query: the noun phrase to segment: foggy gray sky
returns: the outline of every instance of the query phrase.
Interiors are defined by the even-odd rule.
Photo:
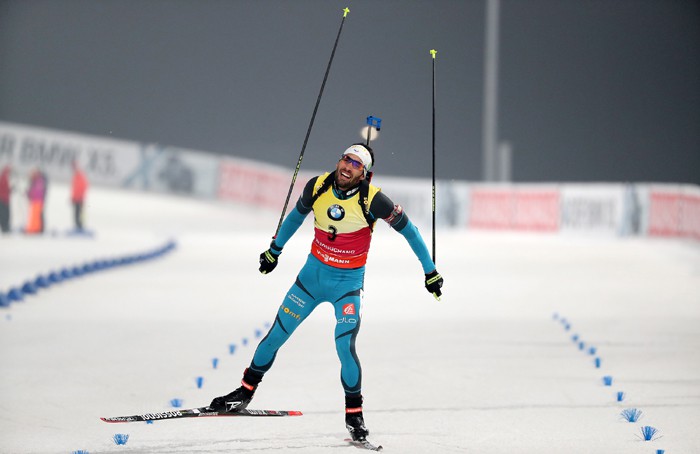
[[[302,166],[306,169],[330,169],[343,149],[356,140],[368,114],[383,118],[381,137],[374,143],[378,173],[430,177],[431,144],[431,48],[437,48],[437,177],[481,180],[481,161],[485,1],[255,0],[0,0],[0,120],[255,158],[291,168],[295,167],[345,6],[350,8]],[[700,2],[689,0],[501,0],[499,138],[513,143],[514,181],[647,181],[700,183]]]

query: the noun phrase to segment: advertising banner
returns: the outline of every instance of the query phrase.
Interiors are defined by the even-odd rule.
[[[72,133],[0,122],[0,165],[11,164],[15,173],[19,175],[27,175],[34,169],[39,169],[46,173],[50,179],[68,182],[72,174],[71,166],[74,159],[83,168],[91,182],[111,186],[119,186],[132,169],[138,167],[140,160],[138,143]]]
[[[252,205],[265,209],[282,210],[292,180],[293,172],[284,168],[243,159],[223,157],[219,163],[219,173],[218,198],[222,200]],[[294,189],[290,198],[287,212],[294,206],[306,183],[313,175],[300,172],[296,179]]]
[[[218,189],[219,157],[201,152],[170,147],[165,147],[155,144],[141,144],[138,151],[138,164],[130,167],[129,172],[124,175],[120,183],[121,187],[193,196],[204,198],[215,198]]]
[[[294,170],[252,160],[219,156],[195,150],[121,140],[4,122],[0,122],[0,168],[11,164],[16,197],[23,198],[29,174],[37,169],[45,173],[49,181],[69,182],[72,176],[72,164],[74,160],[84,170],[91,185],[116,187],[224,200],[275,211],[283,209]],[[615,235],[643,235],[700,239],[700,187],[693,185],[650,184],[471,184],[466,182],[437,180],[435,200],[436,226],[481,229]],[[396,203],[401,205],[414,223],[425,229],[431,227],[433,210],[433,188],[429,179],[410,179],[384,176],[380,174],[371,181]],[[299,172],[286,212],[292,209],[308,179],[322,173],[317,171]]]
[[[529,185],[521,186],[503,185],[474,185],[470,192],[470,198],[468,224],[469,228],[486,229],[554,232],[559,230],[560,208],[560,195],[558,186],[548,185]]]
[[[634,235],[640,233],[641,225],[641,205],[637,191],[634,185],[609,184],[594,184],[580,185],[563,185],[561,189],[561,232],[566,233],[577,233],[615,235]]]
[[[684,185],[651,185],[649,191],[649,217],[648,234],[652,236],[700,238],[700,188],[696,186]]]
[[[424,179],[414,179],[380,176],[372,179],[372,184],[381,188],[382,192],[386,195],[396,204],[401,205],[413,223],[419,226],[424,230],[432,226],[432,184],[430,180]],[[452,227],[463,226],[466,222],[464,207],[468,202],[468,187],[466,183],[437,180],[436,185],[436,206],[435,210],[436,216],[436,227]]]
[[[0,122],[0,165],[11,164],[17,177],[27,176],[33,169],[39,169],[46,173],[50,180],[68,182],[72,175],[72,164],[75,160],[85,172],[91,184],[173,193],[203,197],[214,197],[218,186],[218,157],[205,153],[152,144],[145,144],[54,130]]]

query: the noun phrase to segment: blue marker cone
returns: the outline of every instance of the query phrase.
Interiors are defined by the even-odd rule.
[[[36,278],[35,283],[37,287],[42,288],[48,288],[51,284],[47,276],[41,275]]]
[[[213,369],[217,369],[218,363],[219,362],[218,358],[214,358],[213,357],[212,362]]]
[[[204,381],[203,377],[199,376],[200,377],[196,377],[196,384],[198,389],[201,389],[203,385],[203,381]]]
[[[129,439],[129,435],[127,434],[114,434],[113,439],[114,443],[118,445],[125,445]]]
[[[7,294],[7,296],[11,301],[15,301],[19,302],[23,301],[24,296],[22,291],[19,289],[14,287],[12,288],[11,288]]]
[[[644,440],[647,441],[652,441],[656,438],[653,437],[658,434],[658,429],[655,428],[650,426],[643,426],[641,429],[642,435]]]
[[[21,289],[23,293],[32,295],[36,293],[37,292],[37,288],[36,284],[32,281],[27,281],[22,285]]]
[[[621,412],[621,416],[628,422],[634,423],[638,421],[642,414],[642,411],[635,408],[627,408],[629,409],[625,409]]]
[[[617,402],[621,402],[623,401],[625,397],[625,393],[621,391],[618,391],[617,394]]]
[[[234,344],[230,344],[229,347],[229,354],[233,355],[234,354],[236,349],[236,345]]]
[[[597,357],[594,359],[594,363],[596,368],[600,368],[601,366],[601,358]]]
[[[604,376],[603,378],[603,382],[605,386],[611,386],[613,382],[613,377],[611,376]]]

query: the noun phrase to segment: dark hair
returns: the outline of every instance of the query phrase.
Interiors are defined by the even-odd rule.
[[[376,163],[375,158],[375,156],[372,147],[364,143],[355,143],[350,146],[357,145],[358,145],[362,146],[368,150],[370,154],[372,161],[372,167],[374,167]]]

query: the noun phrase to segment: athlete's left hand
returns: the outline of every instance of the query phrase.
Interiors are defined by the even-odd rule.
[[[278,258],[282,251],[282,248],[278,247],[273,240],[270,245],[269,249],[260,254],[259,262],[260,266],[259,269],[260,273],[265,274],[272,272],[276,267],[278,263]]]
[[[442,295],[441,290],[444,281],[441,275],[435,270],[425,275],[425,286],[428,292],[432,293],[434,297],[438,300],[440,300],[440,296]]]

